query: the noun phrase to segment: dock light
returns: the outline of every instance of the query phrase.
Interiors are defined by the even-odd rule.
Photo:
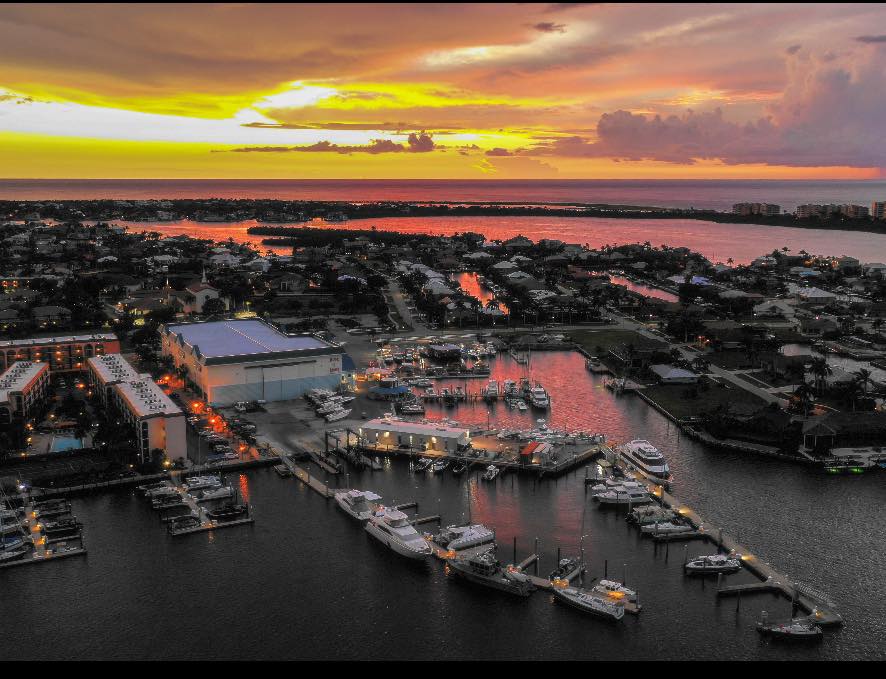
[[[678,514],[683,515],[687,514],[688,512],[689,511],[685,508],[681,508],[678,510]]]
[[[741,561],[748,561],[753,559],[754,557],[749,554],[745,554],[740,556]]]

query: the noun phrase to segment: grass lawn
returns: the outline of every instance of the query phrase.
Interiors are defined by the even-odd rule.
[[[621,330],[605,329],[595,330],[589,329],[585,330],[571,331],[567,334],[578,344],[584,348],[589,354],[594,355],[598,353],[597,347],[602,347],[604,353],[613,347],[632,343],[637,350],[649,348],[667,351],[667,344],[662,341],[652,339],[631,330]]]
[[[728,383],[721,385],[703,376],[695,390],[698,394],[694,399],[686,395],[694,390],[691,386],[681,385],[657,385],[646,388],[644,394],[677,418],[682,418],[713,413],[726,406],[747,405],[762,407],[766,405],[766,400]],[[705,391],[704,384],[709,387]]]

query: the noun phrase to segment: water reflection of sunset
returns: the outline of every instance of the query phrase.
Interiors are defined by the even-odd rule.
[[[477,272],[460,272],[451,277],[458,283],[464,292],[476,298],[482,302],[484,306],[490,301],[495,299],[495,295],[487,288],[480,283]],[[499,301],[499,309],[506,315],[509,311],[507,307],[503,302]]]

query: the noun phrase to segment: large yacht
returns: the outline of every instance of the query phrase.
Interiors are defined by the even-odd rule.
[[[364,522],[368,521],[378,502],[383,498],[371,491],[351,490],[336,493],[334,497],[339,507],[346,513],[353,518],[359,521]]]
[[[457,551],[466,549],[489,543],[494,543],[495,539],[495,532],[491,529],[481,524],[475,524],[463,526],[449,526],[441,530],[439,534],[435,537],[436,542],[445,547],[451,551]]]
[[[529,390],[529,399],[532,406],[541,409],[547,409],[550,405],[550,400],[546,391],[542,385],[536,382],[536,385]]]
[[[620,484],[605,490],[598,491],[592,497],[602,505],[637,505],[649,503],[653,500],[643,485],[633,481],[625,481]]]
[[[466,580],[520,596],[527,596],[536,589],[531,578],[512,565],[505,567],[496,559],[494,549],[466,558],[457,558],[447,559],[447,564],[451,573]]]
[[[625,444],[619,449],[623,456],[654,480],[668,481],[671,476],[668,465],[664,457],[658,449],[647,440],[635,439]]]
[[[551,590],[557,600],[587,613],[600,617],[612,620],[621,620],[624,616],[624,605],[619,602],[610,601],[581,589],[570,587],[555,587]]]
[[[423,559],[431,553],[431,547],[421,534],[414,527],[403,512],[392,508],[381,506],[371,513],[366,526],[366,531],[371,535],[397,553],[403,556],[414,559]]]

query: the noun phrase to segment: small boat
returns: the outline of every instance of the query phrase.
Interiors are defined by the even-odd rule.
[[[656,506],[645,506],[633,509],[626,519],[629,522],[640,526],[644,526],[650,524],[668,522],[676,519],[680,516],[672,510]]]
[[[450,462],[445,459],[436,460],[431,466],[430,469],[433,473],[443,472],[449,466]]]
[[[620,602],[614,602],[595,595],[585,590],[571,587],[554,587],[552,591],[556,600],[589,614],[609,620],[621,620],[624,616],[624,605]]]
[[[768,615],[764,610],[761,621],[756,624],[757,630],[763,635],[782,640],[814,642],[820,641],[823,637],[822,629],[810,617],[802,618],[794,618],[787,622],[773,623],[768,622]]]
[[[493,481],[497,477],[500,472],[500,469],[494,465],[489,465],[486,470],[482,477],[484,481]]]
[[[362,522],[368,521],[372,513],[376,509],[378,501],[383,498],[371,491],[351,490],[335,493],[335,500],[340,509],[353,518]]]
[[[603,594],[615,599],[624,599],[630,602],[637,602],[637,592],[626,587],[622,583],[615,581],[606,579],[602,579],[593,586],[592,591]]]
[[[195,501],[198,503],[231,497],[233,497],[234,493],[233,489],[228,486],[220,486],[220,487],[204,489],[191,494]]]
[[[564,558],[559,561],[557,568],[550,573],[549,578],[552,581],[564,579],[575,571],[579,566],[579,560],[574,558]]]
[[[700,556],[690,560],[684,566],[684,572],[687,574],[701,574],[699,575],[726,573],[735,573],[741,569],[741,560],[739,557],[720,554],[714,555]]]
[[[457,551],[495,542],[495,532],[482,524],[475,524],[463,526],[449,526],[441,530],[439,534],[434,537],[435,542],[451,551]]]
[[[179,493],[173,493],[155,497],[152,501],[152,507],[155,509],[166,509],[185,505],[184,501]]]
[[[695,529],[690,525],[668,521],[658,521],[642,525],[640,529],[642,534],[647,535],[661,535],[676,534],[690,532]]]
[[[200,525],[200,519],[196,516],[192,514],[178,516],[170,519],[167,525],[169,532],[175,532],[190,528],[194,528]]]
[[[529,390],[529,399],[532,406],[539,409],[548,409],[550,406],[550,400],[546,391],[540,383],[536,383],[536,385]]]
[[[23,558],[29,551],[28,547],[20,543],[17,547],[0,549],[0,563],[12,562]]]
[[[40,524],[43,532],[48,538],[52,538],[76,535],[82,530],[82,524],[74,517],[68,517],[53,521]]]
[[[425,471],[434,463],[433,459],[427,458],[420,458],[413,467],[415,471]]]
[[[529,408],[525,401],[521,400],[516,401],[516,406],[519,411],[523,412],[528,410]]]
[[[248,515],[248,506],[244,504],[229,504],[222,507],[206,511],[206,516],[210,519],[219,522],[230,521],[238,519]]]
[[[502,591],[520,596],[527,596],[536,588],[529,577],[513,565],[505,567],[495,558],[494,548],[467,558],[459,557],[451,558],[446,561],[449,572],[456,576],[474,583],[494,588]]]
[[[486,389],[484,391],[484,400],[490,401],[497,400],[499,396],[499,391],[498,384],[496,380],[493,379],[488,382]]]
[[[151,496],[156,494],[165,492],[173,488],[173,484],[169,481],[160,482],[138,486],[137,489],[147,496]]]
[[[368,533],[396,553],[411,559],[423,559],[431,554],[431,547],[425,539],[409,521],[407,515],[396,509],[381,506],[371,513],[365,528]]]
[[[324,419],[328,422],[331,422],[341,420],[348,416],[351,412],[351,409],[340,409],[326,415]]]
[[[222,485],[221,477],[217,476],[197,476],[186,480],[184,487],[188,492],[218,487]]]
[[[466,471],[469,467],[469,463],[465,461],[459,461],[452,467],[452,471],[453,475],[460,475]]]

